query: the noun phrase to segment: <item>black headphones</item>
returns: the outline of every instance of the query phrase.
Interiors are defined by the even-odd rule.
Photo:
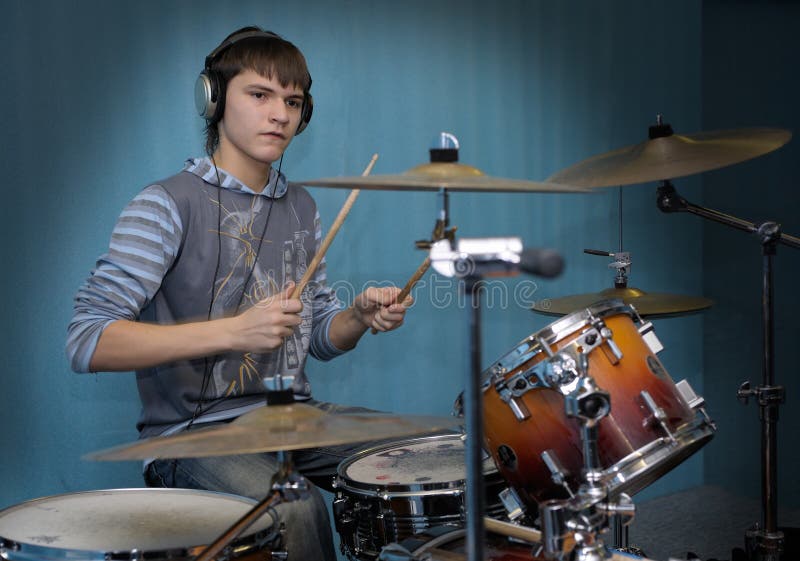
[[[247,28],[225,40],[206,57],[204,68],[196,80],[194,94],[196,107],[199,114],[211,124],[217,123],[223,117],[226,91],[224,81],[218,71],[211,67],[223,52],[239,41],[250,38],[259,37],[266,39],[272,39],[285,40],[275,33],[255,28]],[[310,122],[313,111],[313,99],[310,93],[311,79],[309,74],[308,79],[308,87],[303,91],[304,97],[301,112],[301,118],[295,135],[300,134]]]

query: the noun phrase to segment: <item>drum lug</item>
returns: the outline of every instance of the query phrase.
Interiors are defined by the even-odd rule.
[[[653,354],[657,354],[663,350],[663,345],[660,341],[655,333],[654,327],[651,322],[646,322],[639,326],[638,330],[643,339]]]
[[[507,512],[508,519],[512,521],[516,520],[524,515],[525,511],[521,501],[515,490],[509,487],[500,492],[498,495],[503,505]]]
[[[589,322],[595,330],[599,333],[600,339],[596,344],[603,343],[603,353],[612,365],[616,365],[624,357],[618,345],[613,340],[613,332],[605,323],[601,318],[594,318]],[[585,350],[584,353],[587,354],[591,348]],[[585,336],[590,334],[590,331],[587,331]],[[591,340],[592,344],[595,341]]]
[[[521,402],[514,398],[510,398],[508,402],[509,406],[514,414],[518,421],[522,421],[527,419],[531,417],[531,415],[525,404]]]
[[[705,399],[697,395],[687,380],[683,379],[676,383],[676,388],[684,401],[685,401],[689,408],[694,409],[702,408],[705,403]]]
[[[508,404],[518,422],[530,418],[531,414],[524,403],[516,399],[535,386],[531,385],[525,378],[523,374],[518,374],[509,379],[513,391],[506,382],[501,382],[496,385],[496,389],[501,400]]]
[[[356,535],[355,526],[355,520],[349,498],[340,496],[333,501],[332,505],[335,527],[341,539],[340,547],[343,553],[346,553],[346,548],[348,547],[355,550],[357,546],[354,539]]]
[[[391,518],[394,514],[390,512],[382,511],[375,516],[375,527],[380,543],[386,544],[391,543],[397,540],[396,532],[391,532],[391,536],[387,523],[387,515]]]
[[[644,424],[647,425],[654,422],[660,425],[668,437],[671,442],[677,442],[667,424],[667,415],[663,408],[659,407],[647,390],[641,390],[640,395],[647,408],[651,412],[651,416],[645,419]]]
[[[541,457],[547,467],[551,473],[551,478],[553,482],[563,487],[572,499],[574,495],[566,480],[569,474],[559,460],[554,450],[549,449],[541,453]]]
[[[615,343],[611,337],[610,331],[608,328],[604,328],[604,331],[608,331],[609,335],[607,336],[603,350],[606,357],[612,365],[617,365],[622,358],[623,354],[616,343]]]
[[[692,410],[698,411],[701,413],[707,424],[716,430],[716,424],[707,413],[704,407],[705,401],[703,397],[697,395],[687,380],[684,379],[677,382],[676,387],[681,397]]]

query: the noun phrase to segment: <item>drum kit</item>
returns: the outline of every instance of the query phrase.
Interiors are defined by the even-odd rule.
[[[291,559],[280,547],[280,532],[265,514],[278,502],[304,499],[309,485],[292,467],[290,451],[353,442],[382,441],[341,462],[335,475],[333,511],[342,551],[351,560],[592,560],[629,558],[624,537],[617,536],[614,550],[603,539],[632,521],[635,509],[631,496],[658,479],[710,441],[717,428],[687,381],[674,382],[656,355],[663,349],[648,318],[695,313],[712,305],[706,298],[647,292],[627,287],[628,254],[586,250],[613,258],[617,276],[614,289],[556,299],[532,311],[560,317],[543,329],[530,335],[485,369],[480,358],[480,284],[484,276],[525,272],[556,277],[563,264],[556,253],[524,249],[517,238],[456,239],[448,214],[450,191],[583,193],[599,187],[659,181],[659,208],[666,212],[685,211],[758,234],[765,249],[765,378],[762,387],[740,387],[740,396],[757,398],[762,410],[765,479],[763,525],[746,536],[749,559],[778,559],[784,543],[770,497],[775,497],[774,430],[784,389],[773,382],[771,262],[777,244],[800,248],[800,239],[782,233],[774,222],[757,225],[686,202],[668,180],[739,163],[780,148],[792,135],[781,129],[747,129],[678,135],[659,119],[646,142],[582,161],[542,182],[495,178],[457,161],[458,141],[444,132],[428,163],[398,175],[325,178],[300,184],[355,189],[425,190],[439,192],[442,205],[431,240],[417,243],[431,252],[403,291],[407,293],[428,267],[466,281],[460,284],[470,297],[470,372],[451,418],[370,413],[330,415],[292,399],[289,381],[276,376],[267,394],[269,406],[247,413],[230,423],[137,442],[90,454],[90,460],[110,460],[194,457],[277,452],[282,467],[262,502],[216,493],[175,489],[122,489],[68,494],[33,500],[0,511],[0,554],[4,559],[30,561],[57,559]]]

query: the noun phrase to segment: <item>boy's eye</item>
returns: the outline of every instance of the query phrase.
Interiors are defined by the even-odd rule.
[[[291,108],[296,108],[300,107],[300,103],[298,100],[294,99],[289,99],[291,100],[287,100],[287,105]]]
[[[252,95],[254,98],[259,99],[259,100],[264,98],[265,96],[263,92],[253,92]]]

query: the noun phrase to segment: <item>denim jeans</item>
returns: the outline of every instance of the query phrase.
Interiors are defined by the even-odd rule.
[[[314,483],[330,490],[337,467],[340,462],[374,443],[357,443],[325,448],[301,450],[293,452],[292,457],[295,469],[309,479],[310,498],[278,504],[270,515],[285,526],[283,546],[289,554],[289,561],[337,561],[328,511],[325,501]],[[147,487],[162,487],[200,489],[226,493],[262,500],[269,494],[272,476],[280,469],[274,453],[257,453],[253,454],[170,460],[157,460],[149,464],[144,476]],[[306,403],[332,414],[367,412],[365,408],[344,406],[312,400]]]

